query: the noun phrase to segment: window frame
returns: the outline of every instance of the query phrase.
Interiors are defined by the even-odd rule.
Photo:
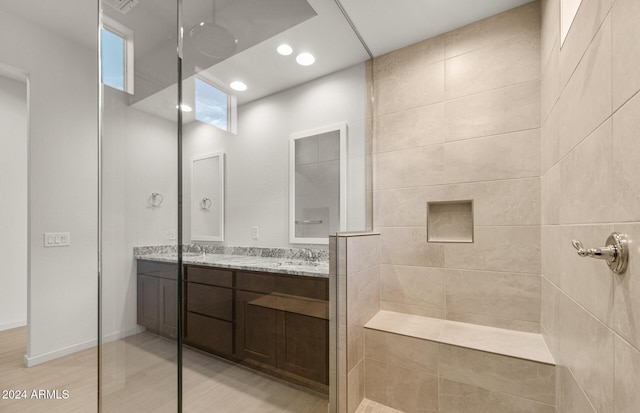
[[[237,135],[237,98],[228,90],[222,87],[216,82],[210,80],[199,74],[194,77],[194,116],[195,120],[216,128],[222,131],[229,132]],[[197,107],[198,103],[197,98],[197,82],[198,80],[224,93],[227,98],[227,112],[226,117],[227,123],[227,127],[225,130],[214,125],[195,118],[195,113],[197,113]]]
[[[135,57],[134,50],[134,32],[126,26],[107,16],[103,15],[100,30],[106,30],[123,39],[124,50],[123,57],[124,92],[133,95],[134,93],[134,77],[135,79],[134,62]]]

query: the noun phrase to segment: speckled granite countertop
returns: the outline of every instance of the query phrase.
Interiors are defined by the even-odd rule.
[[[240,270],[248,270],[293,275],[297,275],[328,278],[329,268],[328,260],[323,259],[326,251],[316,254],[317,260],[313,261],[300,258],[300,253],[296,250],[288,250],[292,253],[273,253],[274,248],[270,248],[268,253],[255,248],[251,251],[255,255],[240,255],[227,253],[236,251],[228,249],[222,253],[215,251],[209,251],[205,248],[204,253],[183,252],[183,263],[188,264],[210,266]],[[176,247],[170,248],[135,247],[134,252],[135,259],[166,262],[177,262],[177,257]],[[276,256],[263,256],[262,253]]]

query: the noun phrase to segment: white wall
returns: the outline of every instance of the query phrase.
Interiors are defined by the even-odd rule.
[[[184,175],[189,177],[191,157],[201,154],[220,150],[226,152],[226,200],[225,245],[284,247],[290,246],[288,235],[288,196],[289,140],[291,134],[342,122],[348,123],[349,165],[349,202],[348,225],[350,230],[365,229],[365,174],[364,163],[365,135],[366,81],[365,64],[360,64],[242,106],[238,108],[238,135],[229,134],[196,121],[184,127]],[[185,182],[185,210],[189,209],[190,184]],[[252,240],[251,235],[251,226],[258,226],[260,230],[260,240]],[[190,224],[187,216],[185,222],[185,241],[190,240]]]
[[[2,264],[0,271],[0,331],[26,325],[27,317],[27,83],[0,75],[0,129],[2,133],[0,140],[0,163],[4,172],[0,174],[0,192],[3,200],[0,204],[0,260]]]
[[[97,172],[96,158],[97,148],[97,65],[96,52],[65,40],[54,34],[32,25],[19,18],[0,11],[0,62],[28,73],[30,80],[30,156],[31,163],[30,264],[29,343],[27,361],[34,363],[92,344],[96,338],[97,266]],[[43,248],[43,232],[71,232],[71,247]],[[88,38],[95,37],[95,32],[87,33]],[[67,24],[75,24],[72,16]]]

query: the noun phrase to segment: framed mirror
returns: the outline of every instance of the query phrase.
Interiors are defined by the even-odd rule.
[[[347,192],[347,123],[341,123],[294,134],[290,138],[289,196],[290,202],[289,215],[290,243],[321,244],[328,244],[328,236],[333,233],[346,230]]]
[[[193,157],[191,167],[191,241],[224,241],[224,182],[225,158],[223,152],[215,152]]]

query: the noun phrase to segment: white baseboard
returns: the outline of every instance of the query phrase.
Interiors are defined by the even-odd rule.
[[[15,328],[20,327],[26,326],[27,322],[26,318],[25,320],[19,320],[17,321],[4,323],[0,324],[0,331],[3,331]]]
[[[24,363],[26,367],[31,367],[62,357],[97,346],[97,339],[93,339],[80,343],[47,353],[35,356],[24,355]],[[141,326],[137,326],[133,328],[110,334],[104,337],[103,344],[105,344],[123,338],[143,332],[145,328]]]

